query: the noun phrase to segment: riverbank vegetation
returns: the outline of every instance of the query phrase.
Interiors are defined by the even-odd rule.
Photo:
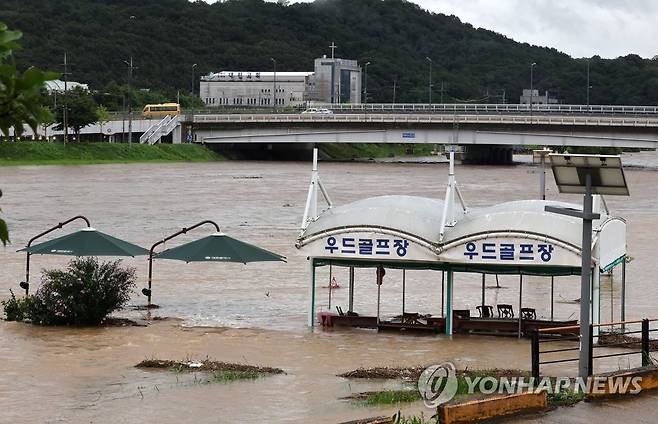
[[[134,289],[136,280],[135,269],[130,267],[124,268],[120,266],[121,261],[101,262],[92,257],[72,259],[65,270],[44,270],[41,285],[35,294],[17,298],[13,292],[8,300],[2,302],[6,319],[10,321],[20,321],[27,320],[35,324],[46,325],[99,325],[111,313],[123,307],[128,301]]]
[[[403,144],[381,143],[362,144],[352,143],[324,143],[318,145],[318,148],[327,156],[333,160],[350,160],[363,159],[386,158],[408,156],[428,156],[432,154],[433,145],[429,144]]]
[[[279,368],[222,362],[212,360],[208,358],[198,361],[189,359],[181,361],[153,359],[147,359],[134,366],[145,370],[165,370],[178,374],[186,372],[189,373],[195,373],[200,372],[204,374],[200,377],[196,375],[194,381],[199,384],[224,383],[241,380],[252,380],[269,375],[286,374],[283,370]]]
[[[339,57],[373,62],[368,69],[368,102],[424,102],[428,102],[426,56],[433,60],[433,101],[438,102],[518,102],[521,90],[528,87],[529,64],[535,62],[534,88],[543,94],[547,90],[566,104],[586,104],[587,69],[589,63],[589,83],[597,88],[590,92],[590,104],[627,104],[650,105],[658,103],[658,61],[631,54],[613,59],[597,57],[575,59],[553,48],[517,42],[503,35],[462,22],[458,17],[428,11],[413,3],[400,0],[344,0],[301,2],[251,0],[207,2],[180,0],[105,1],[61,0],[5,0],[0,11],[0,20],[25,31],[24,48],[18,54],[19,62],[39,66],[45,69],[62,70],[63,51],[68,51],[70,79],[90,84],[93,91],[109,94],[98,102],[110,107],[123,107],[125,95],[116,86],[127,86],[130,74],[125,62],[130,51],[139,70],[132,75],[133,107],[141,106],[136,93],[168,89],[166,100],[175,100],[179,89],[182,96],[190,92],[193,78],[198,91],[198,76],[225,69],[271,71],[274,51],[278,71],[312,71],[314,59],[330,52],[328,46],[334,39]],[[172,19],[172,11],[176,11],[177,19]]]
[[[128,163],[135,162],[160,162],[177,161],[200,162],[216,161],[222,159],[219,155],[202,146],[190,144],[165,144],[149,145],[117,143],[69,143],[65,145],[58,143],[36,142],[1,142],[0,147],[0,165],[60,164]]]

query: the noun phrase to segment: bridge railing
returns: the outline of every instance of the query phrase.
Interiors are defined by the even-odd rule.
[[[315,123],[387,123],[420,124],[501,124],[528,125],[622,127],[658,127],[658,117],[645,116],[641,117],[623,116],[589,116],[509,115],[455,114],[369,114],[365,113],[355,114],[342,113],[340,114],[206,114],[192,116],[194,123],[300,123],[306,122]]]
[[[375,114],[388,113],[456,114],[461,113],[486,114],[542,114],[565,115],[631,115],[635,116],[658,115],[658,106],[618,105],[576,105],[554,104],[534,104],[531,109],[530,104],[437,104],[401,103],[336,104],[312,103],[313,107],[330,109],[335,113],[371,113]],[[238,114],[251,114],[250,109],[243,106],[234,108],[223,106],[219,108],[211,108],[195,111],[195,114],[213,114],[217,113]],[[269,114],[269,112],[259,107],[254,107],[254,113]],[[299,106],[299,112],[303,111],[305,107]],[[279,109],[279,113],[287,113]]]

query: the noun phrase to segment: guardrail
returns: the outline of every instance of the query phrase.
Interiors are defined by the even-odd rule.
[[[546,114],[569,115],[632,115],[637,116],[658,115],[658,106],[620,105],[596,105],[534,104],[532,108],[527,104],[468,104],[464,103],[436,104],[405,103],[331,104],[310,102],[308,107],[325,108],[338,113],[346,112],[381,113],[394,112],[398,113],[453,114],[457,113],[496,114]],[[227,113],[231,114],[240,113],[281,113],[300,112],[304,110],[305,106],[301,105],[284,108],[280,108],[278,112],[272,112],[273,108],[264,108],[259,106],[249,107],[241,106],[229,106],[207,107],[190,111],[186,109],[185,113]]]
[[[638,354],[642,355],[641,362],[642,366],[647,366],[651,364],[650,352],[657,351],[658,347],[652,347],[650,333],[658,331],[658,328],[650,329],[650,322],[658,322],[658,319],[643,319],[641,320],[612,322],[593,325],[591,323],[589,334],[590,339],[587,368],[589,377],[593,374],[594,360],[603,358],[634,355]],[[580,326],[569,326],[541,329],[532,333],[531,350],[531,357],[532,375],[537,381],[540,376],[540,366],[544,365],[579,361],[579,357],[574,357],[555,359],[541,360],[542,355],[551,355],[568,352],[579,352],[580,334],[574,334],[580,331]],[[542,345],[564,341],[577,343],[578,346],[541,350]],[[635,348],[635,350],[594,355],[595,349],[610,348],[613,347],[626,347]],[[593,328],[609,327],[614,329],[615,325],[620,327],[620,332],[601,333],[594,337]],[[636,326],[640,325],[640,330],[628,330],[628,326]],[[611,337],[611,342],[600,342]],[[638,339],[634,334],[641,334]],[[597,338],[597,345],[593,343]]]
[[[395,114],[365,114],[360,114],[197,114],[192,116],[193,123],[301,123],[305,122],[316,123],[386,123],[421,124],[494,124],[570,126],[645,127],[654,128],[658,127],[658,117],[630,117],[576,116],[483,115],[473,114],[469,115]]]

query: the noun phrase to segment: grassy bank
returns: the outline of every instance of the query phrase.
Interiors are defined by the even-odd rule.
[[[430,144],[392,144],[388,143],[370,144],[330,143],[318,144],[319,149],[334,160],[347,160],[394,157],[399,156],[429,156],[434,146]]]
[[[94,143],[70,143],[65,146],[60,143],[30,142],[0,142],[0,165],[58,164],[128,163],[139,162],[157,162],[180,161],[202,162],[220,160],[220,156],[202,146],[187,144],[165,144],[157,145]]]

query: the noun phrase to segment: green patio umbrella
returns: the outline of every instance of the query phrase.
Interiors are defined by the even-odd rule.
[[[39,254],[82,256],[128,256],[149,255],[148,250],[134,244],[119,239],[91,228],[84,228],[84,229],[41,243],[21,249],[18,252],[28,252],[30,255]]]
[[[233,238],[221,233],[216,233],[180,246],[166,250],[154,256],[157,259],[173,259],[188,262],[237,262],[245,264],[249,262],[281,261],[286,262],[286,258],[280,255],[242,241]]]

